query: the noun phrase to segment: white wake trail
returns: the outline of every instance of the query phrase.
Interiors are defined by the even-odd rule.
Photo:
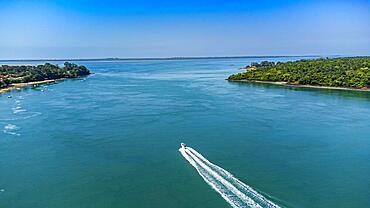
[[[236,186],[244,192],[248,193],[249,196],[258,203],[262,205],[264,207],[275,208],[279,208],[279,206],[275,204],[256,191],[252,188],[241,181],[230,173],[224,169],[212,163],[205,158],[199,153],[195,150],[189,147],[186,148],[190,150],[190,151],[204,162],[209,166],[214,169],[233,184],[234,185]]]
[[[209,185],[225,199],[232,207],[237,208],[241,207],[238,203],[238,201],[236,201],[231,198],[230,199],[228,195],[225,191],[220,185],[216,183],[214,179],[202,171],[197,165],[194,160],[187,155],[184,148],[180,148],[179,150],[186,160],[196,169],[199,174],[208,185]]]
[[[215,190],[233,207],[237,208],[246,207],[258,208],[262,207],[273,208],[279,208],[279,206],[270,201],[249,186],[242,182],[227,171],[220,167],[212,163],[195,150],[189,147],[183,147],[179,149],[179,150],[186,160],[188,160],[191,165],[195,167],[200,176]]]

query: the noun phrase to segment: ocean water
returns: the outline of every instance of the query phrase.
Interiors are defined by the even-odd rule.
[[[285,61],[299,59],[291,58],[256,58],[115,62],[78,62],[89,67],[94,74],[84,78],[64,81],[54,84],[30,87],[0,95],[0,208],[11,208],[98,208],[135,207],[152,208],[175,207],[184,208],[207,207],[214,208],[232,206],[211,185],[219,186],[231,198],[240,192],[231,190],[228,182],[224,182],[218,175],[232,182],[238,179],[264,198],[279,207],[370,207],[370,93],[314,89],[299,89],[261,84],[233,83],[225,80],[229,74],[239,72],[239,68],[252,62],[264,60]],[[190,153],[196,163],[192,165],[179,151],[180,142],[185,142],[214,165]],[[234,176],[229,178],[221,168]],[[205,180],[209,176],[210,184]]]

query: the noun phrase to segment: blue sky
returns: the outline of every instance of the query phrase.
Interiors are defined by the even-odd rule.
[[[256,1],[242,0],[221,0],[155,1],[145,0],[111,1],[78,0],[72,1],[63,0],[49,1],[24,1],[0,0],[0,59],[55,58],[91,58],[114,57],[162,57],[185,56],[230,56],[253,55],[309,55],[313,54],[324,55],[370,55],[370,0],[335,1],[331,0],[312,0],[308,1],[298,0],[285,0],[281,1],[263,0]]]

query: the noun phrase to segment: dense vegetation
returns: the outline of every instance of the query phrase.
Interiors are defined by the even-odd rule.
[[[370,88],[370,57],[352,57],[350,58],[339,58],[307,60],[292,61],[284,63],[278,62],[277,63],[265,61],[260,63],[253,63],[249,66],[246,67],[248,71],[232,75],[227,79],[232,80],[239,80],[262,81],[285,82],[289,84],[310,85],[356,88]]]
[[[31,66],[32,65],[26,66],[18,66],[0,65],[0,88],[6,87],[14,83],[24,83],[28,82],[48,80],[64,78],[75,78],[80,76],[89,75],[90,71],[84,66],[78,66],[78,65],[66,62],[63,67],[58,67],[60,66],[47,63],[43,65]]]

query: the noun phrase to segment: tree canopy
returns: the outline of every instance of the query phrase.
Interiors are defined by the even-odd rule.
[[[345,58],[332,58],[308,60],[291,61],[283,63],[281,62],[269,62],[265,61],[260,63],[253,63],[249,66],[246,67],[248,71],[232,75],[227,79],[232,80],[268,81],[279,82],[286,82],[289,84],[310,85],[355,88],[370,88],[370,57],[349,57]]]
[[[75,78],[81,76],[88,75],[91,73],[85,66],[73,64],[74,63],[65,62],[63,67],[59,67],[58,65],[54,65],[49,63],[45,63],[44,65],[30,66],[32,65],[13,66],[7,65],[0,65],[0,88],[6,87],[14,83],[23,83],[35,81],[39,81],[56,79],[67,78]]]

